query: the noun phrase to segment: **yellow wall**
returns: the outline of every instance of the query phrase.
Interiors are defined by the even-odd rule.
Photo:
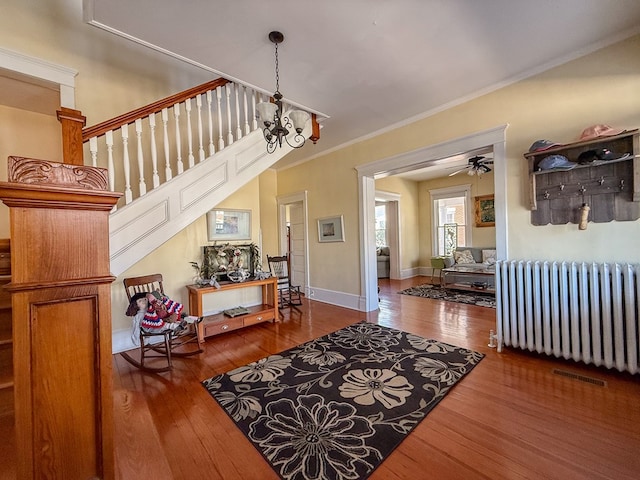
[[[420,229],[415,227],[420,223],[422,205],[419,198],[419,183],[417,182],[397,177],[386,177],[375,181],[376,190],[400,195],[399,206],[400,247],[401,255],[400,271],[419,266],[420,250],[421,246],[420,235]]]
[[[277,175],[275,170],[267,170],[260,175],[259,180],[260,212],[261,239],[262,241],[261,250],[263,265],[263,270],[267,271],[268,267],[266,259],[266,255],[274,256],[280,253],[278,242],[278,216],[277,201],[276,197],[277,193]]]
[[[124,278],[162,272],[164,280],[165,292],[173,299],[185,304],[185,311],[188,311],[188,293],[185,286],[192,283],[196,273],[189,263],[193,261],[202,263],[202,246],[215,244],[207,240],[207,228],[206,215],[176,234],[176,235],[153,252],[142,259],[123,273],[116,279],[112,292],[113,326],[114,330],[130,327],[130,319],[124,315],[127,304],[126,296],[122,284]],[[273,175],[267,175],[263,177],[257,177],[218,205],[210,208],[222,208],[251,210],[251,233],[252,237],[250,241],[238,241],[229,243],[241,244],[252,243],[259,244],[260,235],[261,209],[259,192],[261,183],[265,186],[265,190],[275,190],[272,185]]]
[[[93,125],[134,109],[215,78],[212,74],[136,44],[85,23],[82,17],[82,2],[78,0],[3,0],[0,18],[0,44],[3,48],[77,70],[76,85],[76,108],[81,110],[87,118],[87,125]]]
[[[7,171],[6,164],[8,156],[16,156],[57,161],[62,161],[62,150],[61,127],[55,116],[41,114],[0,105],[0,181],[7,181]],[[0,202],[0,238],[9,238],[9,208]]]
[[[313,228],[316,217],[344,213],[347,242],[321,245],[310,238],[310,258],[311,286],[354,294],[360,293],[360,278],[358,231],[358,186],[354,167],[506,124],[510,125],[506,131],[507,237],[510,258],[592,261],[621,261],[640,262],[640,250],[636,246],[640,233],[640,221],[590,224],[586,231],[579,231],[575,224],[563,225],[532,226],[526,203],[528,183],[526,164],[523,155],[535,140],[546,138],[562,143],[576,141],[583,129],[591,125],[603,123],[617,127],[636,128],[640,126],[640,35],[629,39],[520,82],[406,126],[355,144],[279,173],[278,195],[304,190],[309,192],[309,229]],[[427,236],[422,218],[421,242]],[[421,263],[426,263],[423,246]]]

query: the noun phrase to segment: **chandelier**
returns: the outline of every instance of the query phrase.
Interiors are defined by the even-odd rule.
[[[308,113],[300,110],[294,110],[290,112],[287,117],[283,115],[282,95],[279,90],[278,44],[282,43],[284,39],[284,35],[280,32],[276,31],[269,32],[269,39],[275,46],[275,59],[276,89],[273,95],[273,102],[261,102],[256,107],[258,115],[264,126],[263,130],[263,134],[267,144],[267,153],[273,153],[277,147],[282,147],[283,141],[292,148],[301,148],[305,143],[305,137],[301,134],[306,123],[310,118]]]

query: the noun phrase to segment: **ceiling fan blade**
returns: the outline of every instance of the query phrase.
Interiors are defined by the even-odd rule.
[[[465,167],[463,168],[458,170],[454,172],[449,174],[448,176],[452,176],[462,172],[468,169],[470,167]]]

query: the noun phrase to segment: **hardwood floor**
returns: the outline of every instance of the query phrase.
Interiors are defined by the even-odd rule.
[[[640,479],[640,381],[634,376],[510,350],[499,353],[487,346],[489,333],[496,323],[494,309],[401,295],[396,291],[429,280],[420,277],[403,281],[380,280],[380,310],[368,314],[305,300],[302,315],[285,309],[283,322],[262,324],[207,339],[204,354],[186,359],[176,359],[173,371],[162,374],[142,373],[117,355],[113,356],[115,417],[116,467],[120,479],[205,479],[278,480],[278,476],[200,384],[201,380],[363,320],[389,326],[482,352],[487,356],[456,386],[371,476],[371,480],[446,479]],[[606,381],[605,387],[552,373],[555,368]],[[8,455],[0,454],[2,479],[13,470]],[[0,423],[0,433],[7,439],[5,423]]]

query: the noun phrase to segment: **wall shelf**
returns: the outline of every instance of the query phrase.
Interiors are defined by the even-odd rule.
[[[580,208],[584,202],[591,207],[590,222],[631,221],[640,219],[640,159],[639,130],[635,129],[615,136],[605,137],[553,147],[543,151],[524,153],[528,164],[529,184],[529,207],[531,211],[531,222],[535,225],[579,223]],[[539,170],[538,164],[549,155],[561,155],[576,163],[581,153],[591,150],[606,148],[615,153],[630,153],[628,158],[609,161],[597,161],[589,164],[579,165],[570,170]]]

